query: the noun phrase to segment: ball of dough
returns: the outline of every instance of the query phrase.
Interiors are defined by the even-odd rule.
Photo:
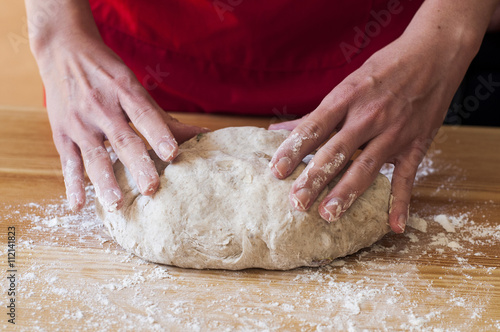
[[[389,179],[380,174],[369,188],[337,222],[329,223],[322,219],[318,212],[318,204],[327,192],[326,188],[307,212],[293,210],[288,198],[293,181],[298,177],[306,165],[302,163],[286,180],[278,180],[273,176],[268,165],[274,153],[290,132],[284,131],[271,131],[254,127],[232,127],[205,134],[201,134],[182,144],[176,159],[170,163],[165,163],[151,153],[161,180],[158,191],[152,196],[143,196],[139,191],[130,173],[118,160],[114,167],[116,177],[124,193],[124,205],[119,211],[109,212],[96,202],[97,213],[107,227],[112,237],[125,249],[148,261],[187,268],[206,269],[231,269],[258,268],[284,270],[304,266],[318,266],[327,264],[336,258],[351,254],[374,243],[388,232],[388,204],[390,193]],[[329,191],[337,181],[338,177],[327,186]]]

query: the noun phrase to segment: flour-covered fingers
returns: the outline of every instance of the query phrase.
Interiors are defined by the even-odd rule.
[[[365,190],[371,185],[378,174],[380,169],[388,157],[383,153],[385,144],[380,144],[380,139],[373,139],[366,147],[356,159],[354,160],[335,187],[330,191],[320,204],[318,209],[320,214],[325,221],[333,222],[339,219],[342,215]]]
[[[414,156],[413,160],[409,157],[402,158],[396,161],[391,184],[391,197],[389,211],[389,224],[392,230],[397,233],[403,233],[405,229],[409,216],[409,207],[413,185],[417,170],[421,160],[418,156]]]
[[[338,173],[349,160],[356,150],[360,143],[352,137],[350,137],[347,131],[341,131],[333,137],[323,146],[318,151],[305,169],[296,180],[292,186],[290,193],[290,200],[295,209],[303,211],[309,209],[319,194]]]
[[[109,211],[113,211],[120,208],[123,200],[123,197],[119,186],[114,175],[112,164],[108,153],[101,138],[100,140],[87,141],[80,143],[80,148],[87,173],[94,186],[97,197],[103,206]]]
[[[131,81],[127,80],[120,83],[121,89],[119,93],[120,104],[123,109],[139,132],[144,136],[159,157],[164,161],[170,161],[174,159],[178,152],[178,145],[176,140],[161,114],[163,111],[141,85],[136,81]]]
[[[124,119],[116,119],[113,127],[108,129],[111,131],[105,133],[107,137],[118,157],[132,175],[140,191],[144,195],[152,195],[157,189],[159,185],[159,177],[154,164],[147,151],[146,146],[140,137],[132,129]]]
[[[279,179],[283,179],[289,176],[306,155],[315,149],[328,138],[333,129],[328,126],[315,122],[312,114],[308,119],[303,121],[299,126],[298,125],[281,145],[275,153],[270,163],[270,167],[274,175]]]
[[[74,142],[73,143],[69,137],[58,137],[54,136],[54,141],[59,152],[66,191],[66,196],[70,207],[73,211],[77,212],[84,206],[85,202],[84,171],[83,162],[80,151]]]
[[[269,165],[274,175],[279,179],[283,179],[290,175],[303,158],[319,146],[330,137],[335,128],[343,119],[346,109],[345,101],[328,95],[321,103],[316,110],[309,114],[309,116],[301,121],[290,134],[287,139],[283,142],[275,153]]]

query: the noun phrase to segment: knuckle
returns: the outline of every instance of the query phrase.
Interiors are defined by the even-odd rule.
[[[410,176],[399,176],[396,189],[399,187],[400,191],[398,196],[401,197],[398,199],[401,199],[407,195],[401,195],[406,192],[408,196],[411,194],[411,190],[413,186],[414,179]]]
[[[136,79],[131,76],[129,72],[124,72],[119,75],[115,78],[116,88],[119,92],[125,93],[129,93],[132,90],[136,89],[138,84],[136,81]]]
[[[372,104],[365,108],[363,112],[364,121],[370,125],[372,125],[380,123],[384,123],[385,119],[385,116],[384,107],[381,102],[373,102]]]
[[[318,123],[314,121],[307,119],[305,119],[297,129],[298,134],[306,138],[318,139],[319,137],[323,137],[323,136],[325,132],[324,128]]]
[[[321,105],[320,109],[327,109],[329,110],[335,108],[338,103],[339,100],[342,100],[332,93],[331,93],[326,96],[325,96],[321,102],[320,107]],[[342,95],[346,94],[342,91],[342,87],[337,87],[336,90],[337,95]]]
[[[416,168],[421,162],[425,156],[429,147],[430,143],[424,138],[423,137],[419,137],[414,140],[410,145],[410,152],[408,155],[408,160],[411,165]]]
[[[374,88],[380,81],[376,76],[372,75],[365,75],[360,81],[361,86],[370,89]]]
[[[70,150],[73,143],[74,143],[71,137],[67,135],[66,131],[62,128],[52,129],[52,138],[57,150],[61,156],[66,155],[66,153]]]
[[[114,82],[115,84],[116,94],[122,98],[124,98],[129,103],[134,103],[139,104],[144,102],[147,98],[147,94],[145,90],[141,84],[137,81],[136,77],[129,73],[125,73],[115,78]]]
[[[421,163],[424,158],[426,154],[426,148],[414,148],[413,150],[413,154],[412,152],[409,157],[410,161],[415,167],[416,168]]]
[[[92,146],[89,144],[82,144],[81,151],[82,149],[82,154],[84,158],[84,162],[87,169],[91,168],[94,164],[104,161],[108,160],[110,158],[109,157],[108,153],[104,147],[100,146],[94,147],[96,146]]]
[[[378,159],[370,155],[365,155],[361,154],[354,162],[357,168],[359,168],[363,173],[371,175],[378,173],[379,169],[378,165],[379,165]]]
[[[90,88],[86,94],[84,99],[84,103],[86,107],[94,107],[97,105],[103,105],[104,97],[102,91],[98,88]]]
[[[428,139],[424,137],[419,136],[415,138],[412,144],[412,146],[413,150],[417,151],[424,152],[424,154],[431,144],[432,140],[430,138]]]
[[[152,107],[148,106],[143,106],[145,107],[140,107],[136,108],[132,111],[130,115],[133,120],[134,123],[138,124],[145,121],[148,118],[152,115],[154,111]]]
[[[400,137],[405,144],[406,142],[406,133],[408,129],[408,124],[402,119],[394,119],[396,120],[392,122],[391,128],[387,128],[387,133],[393,136],[394,137]]]
[[[417,166],[409,164],[406,164],[402,162],[398,162],[395,166],[395,170],[393,174],[393,181],[395,181],[397,186],[407,190],[412,188],[415,176]]]
[[[357,127],[358,131],[371,133],[373,135],[379,134],[385,131],[388,123],[394,123],[389,117],[389,113],[390,103],[386,100],[381,100],[374,100],[360,108],[359,117],[360,118],[352,120],[360,120],[358,121],[353,121]]]
[[[63,128],[54,128],[52,131],[52,137],[54,142],[56,146],[62,146],[66,144],[70,139],[66,134]]]
[[[354,77],[350,77],[344,82],[346,86],[349,90],[353,91],[356,96],[359,96],[360,94],[374,89],[380,81],[378,78],[371,73],[366,73],[360,76]]]
[[[126,148],[132,146],[130,145],[143,144],[142,140],[132,131],[126,130],[117,130],[109,139],[114,149],[118,151],[122,151]]]
[[[356,93],[357,86],[353,82],[346,80],[341,84],[337,85],[332,92],[327,95],[322,101],[322,105],[328,107],[326,108],[332,109],[336,107],[345,107],[355,97]]]
[[[341,141],[337,141],[333,146],[327,145],[323,146],[320,150],[328,161],[335,160],[339,157],[339,155],[343,156],[343,158],[347,160],[347,157],[351,155],[351,150],[347,144]]]

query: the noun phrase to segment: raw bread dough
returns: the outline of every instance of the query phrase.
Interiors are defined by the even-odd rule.
[[[100,204],[96,204],[98,215],[104,222],[113,238],[125,249],[149,261],[182,267],[202,269],[206,268],[235,270],[249,268],[258,268],[284,270],[302,266],[317,266],[327,264],[336,258],[350,254],[373,244],[388,232],[388,204],[390,193],[390,184],[386,177],[379,174],[372,186],[358,199],[339,221],[330,224],[321,218],[318,212],[319,201],[327,194],[325,189],[308,212],[295,211],[289,202],[288,196],[292,184],[306,166],[304,162],[285,180],[278,180],[272,174],[268,165],[272,156],[289,132],[283,130],[273,131],[252,127],[227,128],[198,136],[181,145],[178,157],[170,164],[164,163],[151,153],[160,175],[161,183],[158,192],[150,197],[141,195],[128,170],[118,161],[114,167],[117,179],[124,193],[124,205],[120,210],[113,212],[105,211]],[[338,176],[328,188],[338,181]]]

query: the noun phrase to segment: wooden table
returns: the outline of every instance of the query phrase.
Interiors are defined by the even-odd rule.
[[[7,242],[8,227],[15,227],[15,245],[16,311],[15,328],[25,331],[84,330],[175,330],[179,331],[204,330],[318,330],[428,330],[434,328],[481,331],[500,329],[500,171],[500,129],[464,127],[442,128],[430,152],[428,173],[421,176],[414,189],[411,212],[427,220],[427,233],[409,227],[405,235],[389,235],[372,247],[320,269],[298,269],[284,272],[249,270],[236,272],[187,270],[148,263],[128,254],[112,241],[93,212],[93,194],[89,187],[89,202],[81,214],[70,214],[63,200],[64,186],[57,153],[52,142],[46,113],[41,109],[7,109],[0,109],[0,129],[1,265],[0,325],[4,330],[14,328],[7,320],[9,297]],[[271,119],[194,115],[179,115],[180,120],[214,129],[228,126],[253,125],[267,127]],[[433,219],[438,214],[453,225],[457,232],[448,232]]]

